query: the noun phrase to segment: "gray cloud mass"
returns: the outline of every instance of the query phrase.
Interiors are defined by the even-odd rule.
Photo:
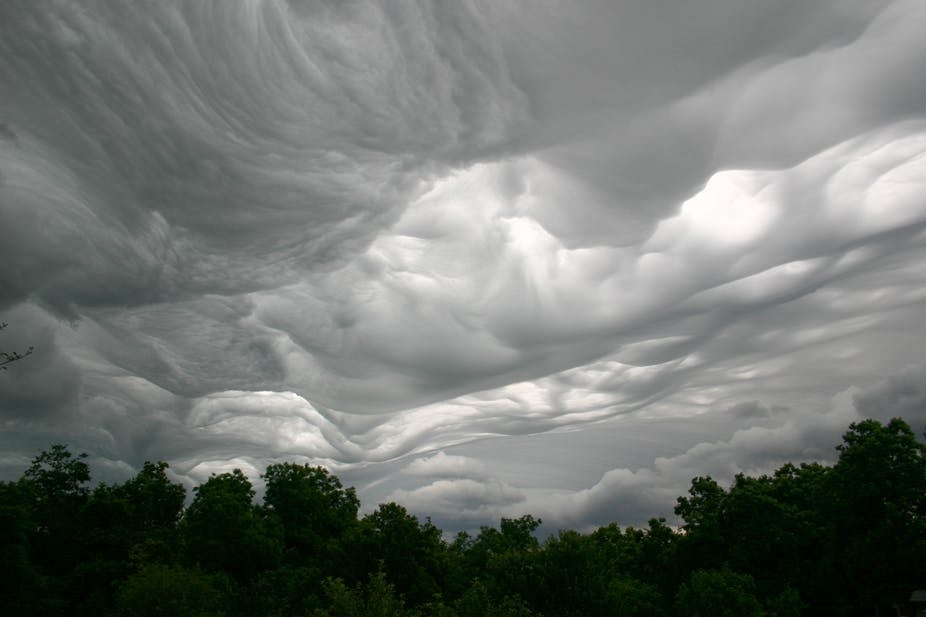
[[[255,478],[269,462],[288,460],[326,465],[359,490],[365,509],[391,498],[451,530],[530,512],[550,525],[586,528],[612,520],[631,525],[668,513],[694,474],[763,473],[788,460],[831,460],[841,432],[857,418],[903,416],[922,432],[926,284],[926,87],[919,75],[926,59],[926,5],[915,0],[772,0],[461,2],[274,0],[118,3],[9,0],[0,4],[0,311],[0,349],[37,349],[0,376],[0,474],[15,478],[38,450],[61,440],[89,453],[101,479],[127,478],[145,459],[164,459],[187,484],[238,466]]]

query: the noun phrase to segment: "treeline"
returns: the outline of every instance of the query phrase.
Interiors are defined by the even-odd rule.
[[[677,531],[658,518],[642,529],[609,525],[588,533],[566,530],[540,541],[535,534],[540,521],[530,516],[501,520],[499,527],[484,527],[475,535],[461,533],[450,543],[430,521],[421,522],[396,503],[387,503],[359,519],[357,494],[323,468],[285,463],[266,468],[266,494],[258,505],[250,480],[239,471],[214,475],[196,489],[186,509],[184,487],[169,480],[166,463],[146,463],[135,477],[121,484],[100,484],[91,489],[89,465],[59,444],[38,455],[19,480],[0,484],[0,615],[248,616],[551,616],[730,617],[905,614],[911,590],[926,586],[926,449],[903,420],[895,419],[885,425],[871,419],[849,426],[834,466],[787,464],[766,477],[737,476],[728,490],[707,476],[693,479],[688,495],[678,498],[676,513],[684,524]]]

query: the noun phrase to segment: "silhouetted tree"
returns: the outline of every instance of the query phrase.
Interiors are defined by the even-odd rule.
[[[115,604],[117,614],[127,617],[140,617],[215,616],[227,614],[233,597],[231,582],[222,573],[206,573],[194,568],[149,564],[129,577],[119,587]]]
[[[176,526],[182,512],[185,495],[184,486],[170,482],[166,475],[167,464],[146,462],[136,476],[122,484],[110,485],[103,482],[93,489],[81,514],[80,561],[67,578],[71,597],[79,599],[81,614],[98,615],[113,603],[113,581],[123,579],[139,567],[156,563],[171,564],[179,558],[179,542]]]
[[[53,574],[59,574],[68,570],[77,558],[80,515],[89,497],[90,470],[85,460],[86,454],[73,455],[64,444],[56,444],[48,451],[44,451],[34,458],[29,468],[24,472],[20,485],[30,499],[32,516],[35,524],[30,539],[34,553],[41,567]]]
[[[838,447],[839,458],[829,477],[826,511],[834,526],[834,532],[831,537],[833,554],[844,578],[844,595],[852,599],[857,615],[890,610],[892,605],[906,600],[912,588],[921,587],[926,578],[926,446],[918,441],[907,423],[897,417],[884,425],[873,419],[852,424]]]
[[[464,534],[458,536],[453,551],[459,555],[463,565],[461,569],[466,581],[482,580],[490,594],[498,600],[508,596],[519,599],[529,597],[535,587],[537,563],[535,557],[540,548],[540,544],[534,533],[542,521],[528,514],[515,519],[502,518],[498,528],[482,526],[478,535],[473,539]]]
[[[354,489],[343,487],[339,479],[324,468],[290,463],[268,465],[263,477],[266,483],[264,502],[267,509],[282,525],[287,562],[298,565],[325,566],[329,576],[343,575],[346,557],[343,553],[344,536],[356,524],[359,502]]]
[[[755,595],[755,586],[752,577],[725,569],[723,570],[695,571],[687,582],[680,587],[676,601],[676,607],[678,615],[689,615],[693,617],[764,617],[762,606]]]
[[[281,561],[283,552],[282,531],[277,523],[266,516],[266,511],[253,503],[254,491],[249,479],[238,468],[230,472],[212,476],[203,484],[194,489],[195,496],[185,514],[184,521],[188,562],[209,571],[225,572],[240,583],[246,582],[259,572],[277,567]]]
[[[422,523],[402,506],[395,503],[382,504],[373,512],[361,519],[358,548],[366,558],[365,569],[372,572],[381,567],[389,582],[413,605],[424,603],[440,593],[447,568],[446,547],[441,537],[441,531],[429,521]]]
[[[31,526],[27,535],[31,563],[40,576],[41,588],[37,595],[39,611],[51,614],[77,603],[69,584],[72,571],[81,563],[82,514],[89,497],[90,470],[85,460],[87,454],[73,455],[65,445],[57,444],[36,456],[18,483],[19,494],[27,505]]]
[[[11,352],[0,351],[0,371],[4,371],[7,370],[7,365],[20,360],[32,354],[35,349],[31,346],[24,352],[11,351]],[[0,322],[0,330],[4,329],[9,325],[4,322]]]
[[[357,495],[323,468],[287,463],[269,466],[266,472],[267,490],[263,505],[255,504],[252,484],[240,470],[214,475],[195,489],[191,505],[183,511],[185,490],[169,479],[167,463],[147,463],[126,483],[90,485],[90,470],[83,457],[58,444],[39,454],[17,482],[0,482],[0,615],[105,615],[348,616],[357,615],[459,617],[687,616],[788,617],[823,614],[848,617],[889,613],[926,580],[926,449],[903,420],[896,419],[884,424],[871,419],[851,425],[838,448],[837,464],[786,464],[767,476],[737,475],[728,489],[708,477],[696,477],[676,508],[684,526],[680,532],[653,518],[645,529],[608,524],[589,533],[564,529],[540,543],[536,533],[541,521],[531,516],[501,519],[498,527],[483,526],[475,537],[463,532],[449,545],[429,519],[422,522],[397,503],[386,503],[357,521]]]
[[[21,483],[11,482],[0,482],[0,559],[0,615],[32,615],[36,608],[36,599],[42,591],[40,577],[31,558],[30,547],[30,535],[35,527],[31,503],[31,495],[24,491]]]
[[[327,609],[317,610],[312,617],[402,617],[407,614],[404,601],[387,579],[384,573],[380,571],[370,575],[366,582],[349,588],[341,579],[327,579],[323,585],[328,605]]]

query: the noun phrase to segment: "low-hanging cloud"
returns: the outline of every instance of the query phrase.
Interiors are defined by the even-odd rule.
[[[685,494],[694,476],[710,476],[728,486],[736,474],[764,475],[789,462],[819,461],[833,464],[842,435],[850,424],[870,416],[879,418],[906,417],[915,425],[922,424],[922,412],[910,413],[910,401],[923,399],[921,389],[911,383],[924,369],[912,367],[901,374],[862,389],[852,388],[834,396],[825,408],[817,413],[781,407],[771,409],[754,400],[723,410],[714,410],[715,416],[728,416],[710,433],[720,438],[700,442],[697,435],[688,435],[690,445],[665,456],[654,454],[651,464],[608,469],[594,482],[583,488],[537,490],[528,479],[524,486],[509,483],[505,476],[516,477],[503,463],[498,473],[484,473],[484,463],[463,455],[439,453],[413,461],[400,471],[405,476],[427,476],[432,482],[412,490],[397,489],[388,497],[406,503],[414,511],[443,522],[472,529],[497,521],[499,517],[514,517],[529,513],[541,517],[547,530],[569,527],[590,527],[614,521],[641,527],[651,518],[661,516],[676,524],[672,511],[678,497]],[[644,435],[648,432],[635,420],[628,420],[627,432]],[[582,443],[581,437],[571,444],[574,448]],[[877,413],[872,413],[871,405],[877,406]],[[675,418],[681,424],[688,420]],[[466,446],[455,449],[466,452]]]

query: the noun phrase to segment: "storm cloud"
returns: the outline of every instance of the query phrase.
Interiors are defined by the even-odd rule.
[[[165,459],[189,483],[237,466],[256,478],[267,463],[286,460],[324,464],[358,489],[366,508],[392,498],[452,529],[530,511],[554,526],[637,523],[668,512],[693,475],[767,471],[788,460],[827,460],[849,421],[902,414],[922,426],[926,291],[926,84],[926,6],[915,0],[747,0],[535,2],[400,2],[261,0],[138,3],[11,0],[0,4],[0,305],[2,350],[35,346],[36,353],[0,375],[0,471],[15,477],[37,450],[61,440],[89,453],[107,477],[124,477],[147,459]]]

